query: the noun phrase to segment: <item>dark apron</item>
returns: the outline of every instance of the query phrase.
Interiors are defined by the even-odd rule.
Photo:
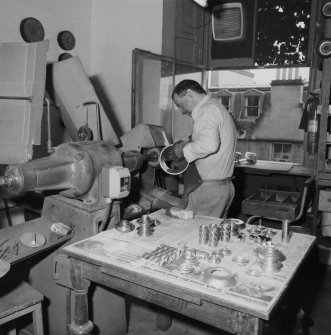
[[[184,208],[187,206],[188,198],[189,193],[190,193],[197,189],[202,183],[203,182],[201,177],[196,167],[196,166],[195,162],[189,164],[188,168],[185,170],[183,174],[184,190],[181,202],[181,207]]]

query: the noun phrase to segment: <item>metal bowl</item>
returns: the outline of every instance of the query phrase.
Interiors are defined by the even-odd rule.
[[[169,154],[172,149],[173,144],[162,149],[162,150],[159,157],[159,162],[162,169],[167,173],[171,175],[178,175],[182,173],[188,168],[189,164],[186,160],[179,162],[172,160],[169,159]]]
[[[212,267],[205,269],[203,273],[203,278],[205,282],[207,284],[216,288],[223,288],[235,286],[237,284],[238,278],[236,274],[225,268],[221,267]]]

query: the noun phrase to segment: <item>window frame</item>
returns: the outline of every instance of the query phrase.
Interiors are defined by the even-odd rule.
[[[264,98],[264,92],[258,90],[253,88],[246,91],[242,93],[242,106],[241,119],[257,119],[261,116]],[[249,116],[247,112],[247,107],[257,107],[257,116]],[[258,105],[250,106],[248,106],[248,103],[249,97],[258,97]]]
[[[292,162],[293,158],[293,143],[285,142],[273,142],[272,145],[272,161],[283,162]],[[275,145],[281,145],[282,147],[281,155],[282,157],[280,160],[276,160],[275,157]],[[284,159],[283,156],[284,154],[284,150],[283,150],[285,145],[289,145],[290,147],[290,156],[288,159]]]

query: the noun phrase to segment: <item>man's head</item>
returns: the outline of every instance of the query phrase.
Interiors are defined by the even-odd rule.
[[[172,94],[172,98],[177,107],[180,109],[183,115],[191,115],[194,107],[205,97],[207,93],[199,83],[193,80],[183,80],[175,86]]]

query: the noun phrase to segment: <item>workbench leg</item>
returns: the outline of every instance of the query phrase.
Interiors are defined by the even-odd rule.
[[[169,330],[172,324],[172,317],[171,312],[167,310],[160,307],[157,307],[156,312],[156,325],[157,329],[164,331]]]
[[[249,316],[242,313],[238,312],[237,316],[236,331],[236,335],[261,335],[263,334],[264,326],[264,321],[261,319],[254,317]]]
[[[94,327],[92,322],[88,318],[88,289],[90,285],[90,281],[86,280],[82,275],[82,262],[75,259],[71,259],[70,270],[71,279],[73,290],[73,301],[74,319],[70,326],[70,330],[71,334],[76,335],[91,335]]]

